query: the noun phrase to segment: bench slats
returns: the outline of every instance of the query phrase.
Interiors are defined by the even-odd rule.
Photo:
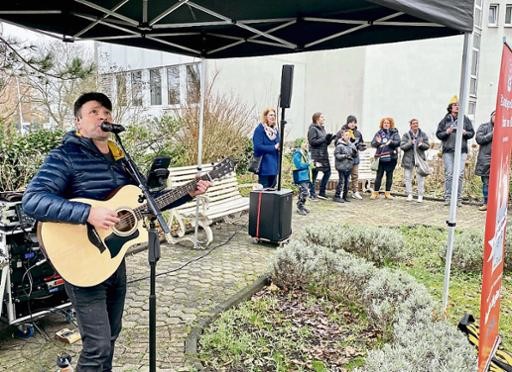
[[[375,153],[375,148],[369,147],[364,151],[359,153],[360,161],[358,171],[358,177],[359,181],[362,181],[362,187],[363,191],[367,191],[371,185],[375,178],[376,173],[371,170],[371,160]],[[337,182],[339,177],[335,167],[334,147],[329,147],[328,150],[329,157],[329,161],[331,166],[331,175],[329,179],[330,182]]]
[[[239,185],[234,171],[222,178],[214,180],[213,184],[204,195],[200,195],[199,220],[200,226],[203,227],[208,238],[208,245],[213,238],[213,233],[209,225],[217,220],[249,209],[249,198],[241,195],[239,191]],[[168,187],[172,188],[181,186],[195,179],[198,173],[196,166],[186,166],[184,167],[175,167],[169,169]],[[171,213],[172,219],[177,218],[180,222],[180,226],[184,226],[181,218],[193,218],[196,214],[196,201],[194,200],[173,209]],[[206,172],[212,169],[213,165],[206,165],[202,168],[202,172]],[[186,239],[191,240],[187,236],[179,239]],[[179,235],[184,236],[184,233]]]

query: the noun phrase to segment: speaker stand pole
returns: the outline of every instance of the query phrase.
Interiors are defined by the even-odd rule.
[[[156,264],[160,257],[160,243],[158,234],[153,217],[150,220],[150,225],[148,231],[148,259],[150,267],[150,284],[149,307],[149,336],[150,368],[150,372],[156,372],[156,289]]]
[[[286,123],[287,123],[285,119],[285,108],[282,108],[281,111],[280,130],[279,134],[280,134],[279,152],[279,156],[278,177],[278,181],[277,190],[279,191],[281,190],[282,170],[283,151],[284,145],[284,132]]]

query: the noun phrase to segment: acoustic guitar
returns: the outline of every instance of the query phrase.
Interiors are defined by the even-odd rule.
[[[113,227],[109,229],[96,228],[89,224],[75,224],[52,222],[39,222],[37,231],[40,245],[56,270],[65,280],[74,285],[82,287],[89,287],[99,284],[111,276],[120,265],[128,249],[136,244],[147,243],[148,235],[143,225],[143,220],[149,213],[147,206],[142,197],[142,191],[138,186],[128,185],[117,190],[109,199],[102,201],[83,198],[70,199],[74,201],[86,203],[94,207],[104,207],[116,211],[120,221]],[[159,196],[155,200],[159,209],[163,209],[170,204],[196,189],[198,180],[212,180],[223,176],[233,171],[235,165],[231,159],[226,159],[214,166],[211,171],[184,185],[165,192]]]

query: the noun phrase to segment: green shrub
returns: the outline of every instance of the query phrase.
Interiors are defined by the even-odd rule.
[[[127,127],[127,129],[122,138],[124,145],[129,153],[144,174],[148,170],[153,160],[157,156],[171,156],[171,166],[176,166],[187,165],[184,160],[186,150],[182,144],[174,138],[181,128],[181,124],[179,120],[173,116],[164,114],[161,118],[152,118],[148,123],[133,123]]]
[[[334,275],[338,258],[335,254],[322,247],[314,246],[305,246],[302,242],[292,241],[286,247],[279,249],[271,264],[272,280],[275,284],[281,288],[289,290],[294,289],[304,289],[311,283],[318,283],[329,279]]]
[[[59,130],[51,131],[42,129],[30,132],[26,135],[22,136],[16,133],[7,134],[0,131],[0,191],[14,191],[24,189],[28,183],[35,174],[49,151],[58,145],[61,141],[64,133]]]
[[[445,322],[431,322],[426,319],[405,329],[400,329],[394,343],[387,344],[381,349],[373,350],[368,353],[364,367],[356,370],[358,372],[401,372],[405,371],[426,372],[459,372],[476,371],[477,364],[475,351],[462,334],[453,326]]]
[[[452,258],[452,267],[463,272],[469,272],[478,273],[482,271],[484,243],[484,235],[482,231],[472,230],[464,230],[455,237]],[[512,255],[510,252],[512,245],[508,238],[505,242],[505,246],[504,269],[508,271],[512,270]],[[444,263],[446,257],[447,247],[445,243],[440,250],[440,256]]]
[[[349,252],[362,257],[380,266],[387,262],[402,262],[408,260],[408,255],[405,249],[404,240],[400,232],[390,228],[380,227],[356,226],[351,226],[340,224],[329,224],[325,225],[316,225],[306,227],[301,238],[314,244],[318,244],[329,248],[336,252],[342,250]]]
[[[362,298],[366,308],[370,317],[376,325],[383,324],[392,324],[396,318],[401,317],[400,310],[410,312],[413,318],[415,310],[400,305],[407,301],[407,304],[419,302],[413,298],[417,296],[426,297],[430,297],[424,286],[417,283],[413,277],[408,274],[398,271],[392,271],[389,269],[385,268],[379,270],[378,275],[374,275],[362,291]]]
[[[476,369],[476,354],[463,335],[447,322],[434,319],[434,302],[424,286],[419,284],[410,275],[386,269],[379,269],[362,259],[340,249],[334,253],[330,251],[334,248],[331,229],[317,231],[308,241],[294,241],[276,253],[272,267],[272,277],[275,283],[283,288],[308,288],[322,286],[327,287],[329,295],[338,295],[364,306],[371,321],[382,330],[390,335],[392,341],[379,350],[374,350],[369,353],[364,367],[359,371],[470,371]],[[310,243],[312,240],[332,244],[328,248]]]

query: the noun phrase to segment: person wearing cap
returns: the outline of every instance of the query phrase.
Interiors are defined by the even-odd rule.
[[[481,211],[487,211],[488,191],[491,157],[491,153],[495,115],[495,111],[493,111],[490,116],[490,121],[480,125],[477,131],[475,138],[479,148],[475,170],[475,174],[481,177],[482,183],[483,204],[478,209]]]
[[[444,192],[445,206],[450,204],[453,175],[455,152],[456,134],[458,119],[459,105],[457,96],[453,96],[448,105],[447,109],[447,113],[439,123],[436,133],[437,138],[442,141],[442,153],[445,172],[445,190]],[[462,206],[461,201],[463,186],[464,166],[467,156],[468,148],[467,141],[472,138],[475,134],[472,124],[469,118],[465,115],[463,123],[463,129],[461,155],[461,160],[459,178],[459,182],[457,194],[457,205]]]
[[[71,224],[80,224],[96,230],[109,231],[121,221],[119,212],[96,203],[89,203],[83,199],[104,200],[110,197],[118,188],[128,185],[136,185],[137,181],[131,175],[124,152],[116,143],[110,140],[110,133],[104,131],[101,126],[105,121],[112,122],[112,102],[105,94],[98,92],[83,93],[74,103],[75,128],[64,135],[62,144],[51,151],[25,191],[22,202],[24,212],[29,216],[43,222],[47,221]],[[124,258],[119,266],[110,277],[97,285],[86,287],[77,286],[64,279],[65,290],[74,308],[82,342],[80,355],[77,362],[77,371],[111,371],[116,340],[121,332],[123,312],[127,288],[126,270]],[[199,180],[196,189],[172,203],[168,207],[176,207],[205,192],[210,185],[209,181]],[[91,274],[95,272],[96,267],[90,267]]]
[[[353,160],[354,160],[350,176],[350,188],[352,192],[352,198],[361,200],[362,197],[358,190],[358,173],[360,161],[359,152],[366,150],[366,145],[364,142],[362,134],[358,129],[357,124],[357,118],[353,115],[349,115],[346,120],[346,124],[342,126],[340,130],[336,133],[335,145],[341,139],[343,131],[348,131],[349,135],[350,141],[354,146],[357,152]]]

